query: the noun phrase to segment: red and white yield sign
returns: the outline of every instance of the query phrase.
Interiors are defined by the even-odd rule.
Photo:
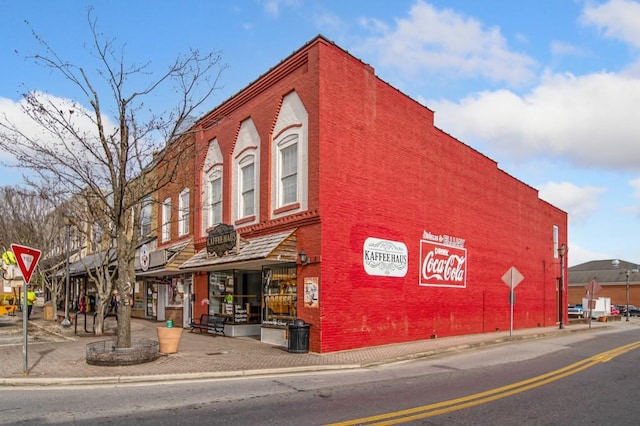
[[[514,267],[512,267],[503,275],[502,279],[510,288],[512,290],[524,279],[523,275]]]
[[[41,256],[41,251],[36,249],[11,243],[11,248],[16,258],[17,263],[23,277],[24,282],[28,284]]]

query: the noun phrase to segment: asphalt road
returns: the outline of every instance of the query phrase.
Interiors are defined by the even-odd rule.
[[[80,388],[0,389],[0,424],[155,425],[304,425],[337,424],[517,425],[638,424],[637,398],[640,393],[640,327],[623,332],[616,330],[594,333],[580,333],[539,340],[514,342],[462,353],[355,371],[194,382],[147,385]]]

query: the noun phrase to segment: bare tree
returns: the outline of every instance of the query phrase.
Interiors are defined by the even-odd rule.
[[[63,240],[60,232],[63,228],[62,220],[51,201],[47,197],[32,191],[17,188],[3,187],[0,191],[0,205],[2,205],[2,215],[0,215],[0,238],[3,242],[2,247],[3,252],[13,243],[36,248],[42,251],[43,259],[38,265],[35,274],[32,278],[31,285],[49,289],[53,306],[57,304],[57,297],[61,295],[64,284],[64,278],[63,271],[66,259],[65,254],[61,249]]]
[[[71,64],[60,58],[44,39],[34,32],[34,36],[45,52],[32,57],[36,63],[52,69],[53,73],[79,90],[79,100],[62,102],[45,93],[33,91],[23,95],[24,112],[36,127],[36,133],[27,126],[20,126],[6,117],[0,117],[0,147],[14,155],[20,164],[36,173],[28,183],[63,198],[79,194],[86,198],[91,217],[102,225],[106,237],[113,240],[117,270],[116,286],[121,298],[116,344],[120,348],[131,347],[131,329],[130,325],[132,289],[135,278],[134,262],[136,249],[140,244],[139,221],[142,201],[164,186],[171,183],[184,156],[194,154],[194,136],[187,130],[192,116],[197,116],[205,101],[216,91],[218,79],[225,68],[218,53],[203,54],[196,50],[178,58],[161,74],[154,77],[149,63],[128,65],[125,61],[124,47],[116,48],[113,40],[105,41],[89,8],[88,19],[91,36],[90,51],[95,61],[95,72],[87,67]],[[171,108],[161,113],[150,112],[145,105],[157,95],[171,103]],[[156,175],[154,171],[163,169],[163,174]]]

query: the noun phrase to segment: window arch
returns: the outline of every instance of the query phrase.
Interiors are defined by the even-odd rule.
[[[279,217],[308,209],[308,114],[298,95],[293,92],[284,97],[274,130],[274,137],[272,142],[271,173],[271,197],[272,217]]]
[[[259,219],[260,181],[260,141],[258,133],[254,123],[252,119],[247,119],[241,125],[236,143],[234,148],[233,163],[233,180],[232,184],[233,188],[232,217],[236,224],[250,224],[257,223]]]
[[[213,139],[210,143],[204,165],[202,177],[202,235],[206,235],[208,229],[222,222],[223,218],[223,157],[217,139]]]

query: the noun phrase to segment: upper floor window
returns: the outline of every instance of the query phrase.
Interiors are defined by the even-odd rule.
[[[171,236],[171,230],[170,226],[171,220],[171,198],[166,198],[162,205],[162,242],[170,240]]]
[[[253,157],[248,157],[240,164],[241,174],[241,188],[240,209],[241,213],[240,217],[248,217],[255,214],[255,162],[253,161]]]
[[[189,189],[184,189],[179,196],[179,209],[178,214],[179,232],[180,237],[189,233]]]
[[[92,237],[91,242],[92,248],[92,252],[96,252],[100,250],[102,245],[102,238],[103,232],[102,228],[98,223],[94,223],[92,229]]]
[[[201,235],[205,235],[208,229],[223,222],[223,157],[217,139],[212,139],[209,144],[203,167],[202,184],[202,224]]]
[[[298,167],[297,142],[298,138],[297,135],[291,135],[283,140],[279,145],[280,163],[279,171],[280,191],[280,206],[291,204],[298,201],[297,192]]]
[[[274,128],[271,150],[271,217],[279,217],[306,210],[308,205],[308,114],[297,93],[293,92],[284,97]]]
[[[142,202],[142,206],[140,214],[140,236],[147,236],[151,233],[152,223],[152,206],[150,197],[145,197]]]
[[[554,258],[558,258],[559,238],[559,226],[557,225],[553,225],[553,248]]]
[[[222,222],[222,177],[214,177],[209,182],[209,225],[213,226]]]
[[[232,173],[232,221],[240,221],[241,225],[246,225],[250,223],[256,223],[259,219],[260,174],[260,139],[256,128],[252,119],[247,119],[241,125],[234,149]]]

